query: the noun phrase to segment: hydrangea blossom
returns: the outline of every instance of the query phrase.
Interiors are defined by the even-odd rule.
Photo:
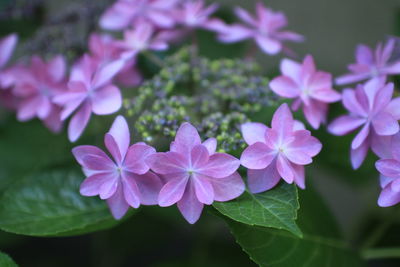
[[[96,33],[90,35],[89,42],[89,47],[90,55],[96,60],[97,60],[99,65],[106,64],[116,60],[120,59],[124,50],[120,46],[116,40],[112,36],[105,34],[94,34]],[[139,85],[142,80],[142,78],[136,66],[136,62],[134,58],[126,61],[124,67],[119,71],[115,78],[116,82],[117,82],[125,86],[135,86]]]
[[[124,65],[124,60],[119,60],[100,66],[97,61],[87,55],[85,55],[72,69],[70,80],[68,84],[69,91],[56,96],[54,100],[57,104],[62,105],[63,109],[61,115],[61,119],[64,120],[73,114],[68,128],[68,135],[71,142],[75,141],[79,138],[89,121],[92,112],[98,115],[102,115],[111,114],[119,110],[122,104],[122,99],[121,94],[118,88],[111,84],[112,78],[121,70]]]
[[[106,199],[113,216],[117,219],[122,218],[128,210],[129,206],[137,208],[141,205],[153,205],[157,204],[157,198],[162,185],[161,179],[155,173],[150,172],[145,160],[149,155],[155,153],[155,149],[143,143],[137,143],[130,146],[130,135],[128,125],[126,121],[122,116],[118,116],[115,120],[110,130],[105,136],[105,145],[112,156],[113,160],[104,152],[97,147],[87,145],[75,147],[73,153],[77,161],[83,168],[84,173],[87,177],[80,186],[80,193],[84,196],[94,196],[99,195],[101,199]]]
[[[362,126],[362,128],[353,140],[351,146],[351,160],[353,168],[356,169],[361,165],[368,151],[370,146],[377,155],[381,154],[383,138],[396,134],[399,130],[398,120],[400,119],[400,98],[396,98],[392,100],[393,90],[393,83],[385,84],[385,78],[376,78],[367,82],[363,85],[359,84],[355,90],[346,88],[343,92],[342,101],[345,108],[349,111],[349,115],[343,115],[334,120],[328,127],[329,132],[336,135],[345,135],[353,131]]]
[[[128,58],[130,59],[134,57],[139,53],[143,51],[150,50],[154,50],[158,51],[167,49],[168,45],[165,39],[161,38],[163,36],[159,34],[155,34],[155,29],[151,24],[145,23],[140,23],[132,30],[126,30],[124,33],[124,40],[119,42],[120,47],[127,51],[123,55],[124,58]]]
[[[378,206],[385,207],[392,206],[400,202],[400,134],[397,134],[392,137],[391,142],[391,155],[387,158],[376,161],[376,166],[377,170],[381,173],[380,182],[382,189],[381,193],[378,200]]]
[[[321,123],[325,122],[328,109],[328,104],[340,100],[341,96],[339,93],[332,89],[332,77],[329,73],[317,70],[312,55],[308,55],[301,64],[289,59],[282,59],[280,67],[282,75],[275,78],[270,82],[271,89],[277,94],[282,97],[295,99],[291,107],[295,110],[302,106],[304,115],[313,128],[318,129]]]
[[[175,8],[179,1],[180,0],[118,0],[115,4],[108,9],[100,18],[100,26],[105,29],[110,30],[122,30],[133,25],[135,26],[144,21],[149,22],[158,27],[163,28],[170,28],[176,23],[171,12]]]
[[[66,91],[66,82],[65,78],[66,68],[66,62],[62,56],[57,56],[45,63],[39,56],[32,56],[30,66],[25,69],[21,69],[15,73],[17,81],[13,90],[14,95],[20,99],[17,109],[17,116],[19,121],[26,121],[36,117],[44,121],[45,125],[52,131],[57,132],[61,130],[62,124],[60,117],[61,108],[53,102],[53,99]]]
[[[198,0],[196,1],[187,1],[182,4],[182,8],[175,10],[174,15],[176,22],[190,28],[200,28],[207,27],[209,20],[209,16],[217,10],[219,4],[213,4],[205,8],[205,4],[203,0]]]
[[[276,12],[266,7],[259,1],[256,5],[256,17],[254,17],[245,10],[239,7],[235,8],[235,13],[244,24],[223,25],[222,23],[215,19],[210,27],[211,28],[219,33],[219,40],[226,43],[231,43],[253,38],[263,52],[273,55],[279,53],[283,48],[283,42],[288,41],[300,42],[303,41],[303,37],[296,33],[289,31],[281,30],[288,24],[286,16],[281,12]]]
[[[201,214],[204,204],[209,205],[216,201],[227,201],[235,198],[242,194],[245,188],[244,184],[240,176],[236,171],[240,164],[239,160],[225,153],[216,153],[217,140],[213,138],[208,139],[202,143],[199,135],[196,129],[190,123],[183,123],[179,129],[174,142],[171,142],[170,152],[152,154],[148,157],[147,161],[151,169],[165,179],[166,183],[161,189],[158,200],[158,204],[163,207],[170,206],[177,203],[179,210],[187,221],[192,224],[198,220]]]
[[[383,43],[379,43],[374,51],[369,47],[365,45],[358,45],[355,56],[356,58],[356,63],[350,64],[347,69],[352,73],[341,76],[336,79],[336,84],[341,85],[357,82],[368,79],[381,76],[385,76],[389,75],[400,74],[400,60],[398,57],[397,59],[393,58],[393,53],[395,45],[395,39],[391,38],[387,42],[383,47]]]
[[[314,137],[312,137],[310,132],[302,127],[302,125],[294,120],[287,104],[282,104],[273,115],[271,129],[260,123],[247,123],[242,126],[242,132],[245,142],[249,145],[243,152],[241,156],[241,164],[248,169],[248,185],[251,192],[256,193],[263,192],[272,188],[278,183],[281,177],[286,183],[294,183],[304,190],[305,187],[304,165],[312,163],[312,157],[316,156],[320,151],[322,147],[321,143]]]

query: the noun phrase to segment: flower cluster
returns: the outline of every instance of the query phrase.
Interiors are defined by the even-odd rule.
[[[247,123],[242,125],[242,133],[245,140],[250,146],[243,152],[240,160],[226,153],[217,152],[217,139],[212,137],[202,142],[199,134],[196,128],[188,122],[181,124],[167,152],[158,152],[152,147],[141,142],[130,145],[130,134],[126,120],[121,115],[116,118],[110,130],[104,137],[105,146],[112,156],[113,160],[99,148],[92,146],[79,146],[73,149],[73,154],[87,177],[81,185],[80,191],[83,196],[93,196],[97,195],[106,200],[114,217],[120,220],[130,207],[137,208],[141,205],[157,205],[164,207],[176,204],[184,217],[191,224],[195,223],[199,218],[205,205],[210,205],[215,201],[228,201],[238,197],[245,191],[245,185],[238,171],[240,164],[248,168],[248,182],[251,192],[258,193],[271,189],[278,183],[281,176],[288,183],[296,183],[300,188],[305,188],[304,173],[304,165],[312,163],[312,159],[321,149],[321,144],[316,138],[312,137],[300,122],[294,120],[287,105],[283,104],[276,112],[273,118],[271,128],[259,123]]]

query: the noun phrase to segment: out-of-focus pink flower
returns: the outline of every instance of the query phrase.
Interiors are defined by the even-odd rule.
[[[391,144],[391,153],[390,158],[381,159],[376,162],[376,167],[381,174],[380,180],[380,184],[382,188],[382,191],[379,197],[378,202],[378,206],[385,207],[392,206],[400,202],[400,134],[397,134],[392,137]]]
[[[143,22],[147,22],[161,28],[170,28],[175,25],[175,20],[172,15],[172,11],[178,4],[179,0],[118,0],[115,4],[108,9],[100,18],[100,26],[105,29],[110,30],[122,30],[130,26],[136,26]]]
[[[103,34],[91,34],[89,41],[89,47],[90,53],[93,58],[98,61],[99,65],[106,64],[121,58],[121,55],[124,51],[120,46],[116,40],[109,35]],[[115,77],[116,82],[121,84],[125,86],[136,86],[140,84],[142,80],[142,77],[139,71],[136,67],[136,62],[134,58],[126,61],[124,66]]]
[[[248,169],[248,183],[250,191],[254,193],[258,193],[263,192],[272,188],[278,183],[281,177],[288,183],[295,183],[304,190],[305,186],[304,165],[312,163],[312,157],[316,156],[320,151],[322,147],[321,143],[306,130],[302,129],[301,125],[294,120],[287,104],[282,104],[273,115],[271,129],[260,123],[247,123],[242,126],[242,133],[245,141],[249,146],[243,152],[241,156],[241,164]]]
[[[205,4],[203,0],[196,0],[194,1],[187,1],[182,4],[182,8],[175,10],[174,15],[176,22],[190,28],[201,28],[206,27],[209,21],[209,16],[217,10],[219,4],[213,4],[205,8]]]
[[[145,23],[141,23],[136,26],[133,30],[128,30],[124,31],[124,40],[119,42],[120,47],[126,51],[123,55],[124,58],[133,58],[139,53],[143,51],[150,50],[154,50],[158,51],[167,49],[168,47],[166,40],[160,38],[160,34],[155,34],[154,28],[151,24]]]
[[[236,171],[240,164],[239,160],[225,153],[216,153],[217,139],[211,138],[202,143],[199,135],[196,129],[190,123],[183,123],[179,129],[176,136],[175,141],[171,143],[170,151],[165,153],[157,153],[148,157],[147,161],[150,167],[154,172],[163,176],[167,182],[161,189],[158,200],[159,205],[163,207],[170,206],[177,203],[179,210],[187,221],[192,224],[198,220],[201,214],[204,204],[209,205],[216,201],[227,201],[235,198],[242,194],[245,188],[244,184],[240,176]]]
[[[280,66],[282,74],[282,76],[277,77],[270,82],[271,89],[277,94],[282,97],[295,99],[292,105],[293,109],[296,110],[302,105],[304,115],[313,128],[318,129],[321,123],[325,122],[328,109],[328,104],[340,100],[341,96],[339,93],[332,89],[332,77],[329,73],[317,70],[313,59],[311,55],[307,55],[302,64],[300,64],[289,59],[283,59]]]
[[[0,90],[3,90],[0,93],[1,102],[7,107],[14,109],[16,105],[15,99],[13,99],[13,95],[11,91],[9,91],[10,87],[14,84],[16,77],[15,73],[11,69],[13,68],[5,68],[12,55],[18,41],[18,36],[15,34],[11,34],[1,39],[0,40]]]
[[[11,34],[1,39],[0,40],[0,70],[4,69],[5,67],[12,55],[16,45],[18,41],[18,36],[15,34]]]
[[[396,40],[394,38],[390,38],[384,47],[382,43],[379,42],[374,52],[369,46],[363,45],[358,45],[356,49],[356,63],[348,65],[348,69],[352,73],[341,76],[336,79],[336,84],[341,85],[352,83],[376,77],[396,74],[400,74],[400,58],[394,59],[393,60],[392,56],[395,45]]]
[[[113,160],[105,153],[100,149],[94,146],[78,146],[73,149],[73,153],[77,161],[83,168],[84,173],[87,177],[80,186],[80,193],[84,196],[92,196],[99,195],[101,199],[106,199],[113,216],[117,219],[122,218],[128,210],[129,206],[137,208],[141,205],[153,205],[157,204],[157,198],[162,185],[161,179],[156,175],[148,170],[150,169],[145,162],[146,157],[156,152],[155,149],[143,143],[136,143],[130,147],[130,135],[128,125],[126,121],[122,116],[118,116],[115,120],[110,130],[105,136],[104,142],[109,152],[112,156]]]
[[[45,63],[39,56],[33,56],[30,65],[25,68],[13,69],[16,81],[13,90],[14,95],[20,99],[17,109],[17,118],[21,121],[26,121],[36,117],[42,120],[51,131],[58,132],[61,130],[62,124],[60,117],[60,108],[53,101],[54,97],[65,92],[66,90],[66,82],[65,78],[66,68],[66,62],[62,56],[57,56]]]
[[[265,7],[260,1],[256,5],[256,17],[254,17],[245,10],[239,7],[235,8],[236,15],[241,19],[244,24],[225,25],[220,21],[216,19],[213,20],[209,23],[208,28],[219,33],[219,40],[226,43],[232,43],[248,39],[254,39],[263,52],[273,55],[279,53],[283,48],[283,42],[288,41],[301,42],[304,38],[299,34],[281,29],[288,25],[286,16],[281,12],[277,12]]]
[[[344,115],[337,118],[329,125],[328,129],[332,134],[341,136],[349,133],[362,126],[362,128],[353,140],[351,146],[351,159],[353,168],[356,169],[361,165],[368,151],[370,146],[376,154],[380,155],[386,138],[399,132],[399,126],[398,121],[400,118],[400,98],[396,98],[392,100],[393,90],[393,83],[385,84],[385,78],[374,78],[362,85],[358,85],[355,90],[351,89],[346,89],[343,91],[342,100],[344,107],[349,111],[349,115]]]
[[[71,142],[75,141],[79,138],[89,121],[92,112],[98,115],[104,115],[111,114],[119,110],[122,104],[122,97],[119,89],[111,83],[114,76],[124,67],[125,60],[117,60],[100,66],[99,63],[88,55],[84,55],[82,59],[73,66],[67,92],[57,95],[53,100],[64,108],[61,113],[61,119],[64,120],[73,114],[68,127],[68,135]]]

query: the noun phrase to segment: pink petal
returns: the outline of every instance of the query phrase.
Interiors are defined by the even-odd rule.
[[[201,145],[196,145],[192,150],[190,155],[191,159],[191,166],[196,169],[197,168],[202,166],[207,163],[209,159],[209,155],[208,151],[206,147],[200,144]]]
[[[212,185],[208,180],[207,178],[200,175],[195,174],[194,173],[192,178],[194,183],[195,191],[197,199],[202,203],[208,205],[212,204],[212,203],[214,199],[214,191]]]
[[[100,25],[103,29],[110,30],[120,30],[125,28],[130,24],[132,16],[127,12],[118,12],[118,9],[114,6],[110,8],[101,16],[100,21]]]
[[[36,116],[37,111],[40,106],[42,98],[39,96],[35,97],[32,97],[25,100],[19,104],[18,113],[17,112],[17,117],[19,121],[26,121],[31,119]]]
[[[391,137],[391,143],[390,145],[392,154],[394,159],[400,161],[400,133],[398,133]]]
[[[390,102],[392,98],[394,90],[394,86],[393,83],[388,83],[388,84],[379,89],[374,100],[374,105],[373,110],[376,112],[378,112],[386,108]]]
[[[300,93],[298,85],[290,78],[286,76],[280,76],[275,78],[269,83],[271,90],[280,96],[288,98],[293,98],[298,97]]]
[[[380,158],[392,158],[392,146],[394,149],[395,145],[392,142],[392,136],[381,136],[376,134],[375,131],[371,131],[371,148],[374,153]]]
[[[382,175],[380,175],[380,184],[381,188],[383,188],[387,186],[389,184],[397,178],[392,178]]]
[[[217,144],[217,140],[214,138],[209,138],[201,144],[204,146],[205,146],[208,151],[209,155],[211,155],[215,153],[216,151]]]
[[[121,186],[119,176],[117,173],[110,173],[110,178],[104,181],[104,182],[100,187],[99,194],[101,199],[107,199],[111,197],[116,192],[117,192],[118,187],[120,187]]]
[[[158,199],[158,203],[161,207],[165,207],[170,206],[181,200],[185,190],[189,178],[188,174],[186,177],[183,177],[172,179],[164,185],[160,191]]]
[[[15,34],[11,34],[7,36],[0,40],[0,69],[4,67],[9,60],[13,52],[18,41],[18,36]]]
[[[150,167],[149,166],[146,162],[147,157],[148,157],[156,152],[156,150],[152,147],[145,144],[138,143],[131,146],[130,146],[125,158],[124,162],[124,166],[127,171],[135,173],[140,175],[144,174],[148,172]]]
[[[163,186],[163,184],[160,178],[155,174],[151,172],[147,172],[147,173],[140,175],[133,174],[131,175],[135,180],[140,192],[140,200],[141,204],[146,205],[154,205],[158,204],[158,196],[160,191]]]
[[[372,65],[374,62],[373,54],[372,50],[368,46],[361,44],[362,45],[358,45],[356,49],[356,60],[359,64],[360,63],[368,65]]]
[[[245,185],[239,173],[237,172],[236,172],[231,175],[225,178],[215,179],[209,179],[209,182],[212,184],[214,192],[214,200],[217,201],[228,201],[238,197],[245,191]]]
[[[189,183],[185,190],[185,191],[181,199],[177,204],[180,211],[184,217],[190,224],[194,224],[199,218],[202,212],[203,208],[203,203],[199,202],[196,196],[193,181],[189,181]]]
[[[78,162],[80,165],[84,166],[83,159],[85,157],[88,155],[92,155],[100,157],[102,157],[111,161],[107,155],[100,149],[98,147],[87,145],[82,145],[84,146],[79,146],[72,149],[72,152],[75,158]]]
[[[251,193],[260,193],[269,190],[277,185],[280,179],[280,176],[276,168],[276,164],[275,163],[271,164],[266,168],[260,170],[256,170],[248,169],[247,173],[248,177],[248,185]]]
[[[55,57],[47,64],[47,70],[54,82],[61,82],[64,78],[66,71],[66,64],[65,60],[63,56],[60,55]]]
[[[218,37],[218,38],[221,42],[228,43],[232,43],[241,41],[252,37],[254,35],[253,34],[252,30],[246,27],[239,24],[227,25],[220,21],[218,21],[214,20],[211,25],[209,22],[208,28],[209,28],[220,33]]]
[[[96,91],[95,92],[92,97],[91,100],[93,108],[93,112],[98,115],[106,115],[111,114],[117,111],[121,108],[122,104],[122,97],[119,89],[116,87],[112,85],[108,85],[108,86],[102,88]]]
[[[353,131],[362,125],[366,122],[366,119],[362,118],[355,117],[347,115],[344,115],[337,118],[328,126],[328,130],[331,134],[338,135],[340,136],[345,135],[352,131]]]
[[[343,92],[343,98],[342,96],[343,105],[344,105],[346,109],[355,114],[361,116],[365,115],[367,112],[364,108],[359,102],[359,99],[357,99],[356,95],[354,90],[350,89],[345,89]]]
[[[400,201],[400,193],[392,190],[390,184],[383,189],[379,197],[378,201],[378,205],[382,207],[387,207],[395,205],[399,203]]]
[[[391,187],[392,191],[396,192],[400,192],[400,179],[396,179],[391,182]]]
[[[276,166],[277,170],[280,175],[286,182],[290,184],[291,183],[294,181],[294,172],[291,166],[290,162],[288,162],[286,158],[283,157],[285,156],[279,155],[277,158]]]
[[[145,161],[152,170],[156,173],[164,175],[169,174],[186,172],[186,168],[188,165],[188,160],[186,160],[179,154],[175,152],[167,152],[163,153],[159,152],[154,154],[149,155]]]
[[[387,106],[385,110],[386,111],[390,113],[396,120],[400,120],[400,97],[396,97],[398,98],[394,98]]]
[[[189,155],[191,152],[194,146],[201,144],[200,136],[199,136],[198,132],[195,127],[193,127],[190,123],[184,122],[180,127],[177,132],[174,143],[176,151],[184,155]]]
[[[91,176],[85,179],[80,186],[80,194],[84,196],[94,196],[99,194],[101,185],[107,181],[108,179],[112,179],[115,177],[112,175],[110,175],[106,173],[99,173]]]
[[[314,129],[318,129],[320,127],[321,123],[325,122],[326,120],[327,109],[328,107],[326,103],[318,102],[314,100],[310,100],[308,104],[303,106],[303,111],[305,116],[307,120]]]
[[[114,195],[107,199],[107,203],[114,218],[118,220],[122,218],[126,213],[129,208],[129,206],[125,200],[122,187],[122,184],[120,184],[117,189],[117,190],[114,194]]]
[[[361,130],[356,136],[353,140],[351,145],[352,149],[357,149],[363,143],[364,143],[368,136],[370,131],[370,126],[368,122],[367,124],[365,124]]]
[[[384,72],[387,74],[393,75],[400,74],[400,61],[398,62],[397,62],[393,64],[389,65],[385,67],[384,68]]]
[[[114,121],[109,131],[105,136],[105,144],[107,148],[116,160],[120,163],[123,158],[124,159],[128,149],[130,141],[130,134],[128,124],[123,116],[118,115]]]
[[[375,165],[377,169],[382,175],[392,178],[400,178],[400,162],[396,160],[392,159],[381,159],[383,160],[378,160]]]
[[[299,130],[295,132],[294,131],[294,136],[295,140],[290,144],[289,148],[291,149],[295,149],[300,150],[312,157],[316,156],[321,150],[322,149],[322,145],[320,141],[316,138],[312,136],[310,132],[306,130]]]
[[[235,7],[234,12],[236,16],[240,18],[243,22],[247,23],[255,27],[257,25],[257,21],[251,16],[249,12],[244,9],[239,7]]]
[[[309,77],[315,73],[316,71],[315,63],[313,58],[311,55],[307,55],[304,59],[304,60],[302,64],[301,76],[304,78],[307,77]]]
[[[294,173],[294,181],[296,185],[302,189],[305,189],[305,171],[303,166],[293,164],[292,166]]]
[[[340,100],[341,98],[341,94],[336,91],[330,88],[323,88],[325,89],[314,90],[312,93],[312,98],[313,98],[326,103],[332,103]]]
[[[306,165],[312,163],[312,159],[309,155],[309,154],[304,151],[304,150],[296,148],[288,148],[284,153],[287,159],[293,163],[297,164],[298,165]]]
[[[111,82],[111,81],[115,75],[117,75],[119,71],[121,71],[124,66],[125,62],[124,60],[115,60],[117,61],[113,61],[102,67],[96,72],[93,78],[93,85],[92,83],[93,88],[99,88],[106,85]]]
[[[355,149],[351,149],[350,154],[351,158],[351,162],[353,169],[357,169],[360,167],[364,160],[367,154],[369,146],[369,144],[368,140],[365,140],[359,147]]]
[[[125,174],[123,180],[122,178],[122,183],[123,187],[124,197],[127,203],[131,206],[135,208],[139,208],[141,200],[141,195],[138,187],[134,178],[130,176]]]
[[[230,175],[236,171],[239,167],[240,165],[240,161],[234,157],[228,154],[224,153],[215,153],[209,157],[209,161],[207,163],[197,170],[198,173],[204,175],[214,178],[224,178]]]
[[[240,158],[241,164],[247,168],[252,169],[263,169],[267,167],[272,162],[276,155],[276,152],[270,149],[270,147],[263,143],[259,142],[255,143],[256,144],[251,145],[244,150]]]
[[[72,118],[69,124],[68,131],[68,135],[69,139],[71,142],[75,142],[80,136],[89,122],[91,114],[91,106],[90,104],[86,102],[80,108],[75,114]]]
[[[393,135],[399,132],[399,125],[397,121],[393,116],[388,113],[384,112],[380,112],[374,116],[373,121],[372,119],[372,124],[376,133],[379,135],[386,136]]]
[[[332,75],[329,73],[321,71],[317,71],[312,74],[311,74],[309,82],[309,87],[313,90],[311,91],[315,91],[323,89],[328,89],[333,90],[332,87]]]
[[[271,38],[261,35],[256,35],[255,38],[255,40],[258,45],[261,49],[263,51],[268,54],[273,55],[274,55],[280,52],[282,48],[282,46],[280,42]]]
[[[83,162],[82,166],[86,168],[91,170],[104,171],[112,171],[116,170],[116,166],[114,162],[113,162],[107,157],[106,157],[90,154],[83,156],[82,161]]]
[[[265,143],[265,133],[267,128],[268,130],[268,127],[261,123],[252,122],[248,122],[241,125],[241,129],[242,135],[245,141],[248,145],[252,145],[258,142]]]
[[[285,103],[284,103],[276,110],[273,116],[272,121],[272,129],[276,130],[280,136],[285,136],[292,132],[293,130],[293,124],[294,122],[292,114],[287,104]]]
[[[349,74],[340,76],[334,80],[337,85],[343,85],[352,83],[361,81],[366,79],[371,75],[368,73],[361,73],[359,74]]]
[[[281,71],[284,76],[287,76],[293,79],[294,81],[299,82],[300,82],[301,64],[298,63],[290,59],[289,59],[286,58],[281,61],[280,68]]]

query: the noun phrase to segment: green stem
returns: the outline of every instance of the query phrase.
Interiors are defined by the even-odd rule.
[[[148,51],[144,51],[143,54],[143,55],[153,63],[159,67],[159,68],[163,68],[164,67],[164,63],[159,57],[152,53]]]
[[[389,219],[385,221],[377,227],[374,230],[365,241],[362,245],[362,248],[368,248],[374,246],[380,239],[385,233],[392,223],[392,221],[393,220]]]
[[[391,248],[376,248],[363,250],[361,253],[362,257],[363,258],[367,260],[374,259],[379,259],[396,258],[400,258],[400,247],[395,247]]]

